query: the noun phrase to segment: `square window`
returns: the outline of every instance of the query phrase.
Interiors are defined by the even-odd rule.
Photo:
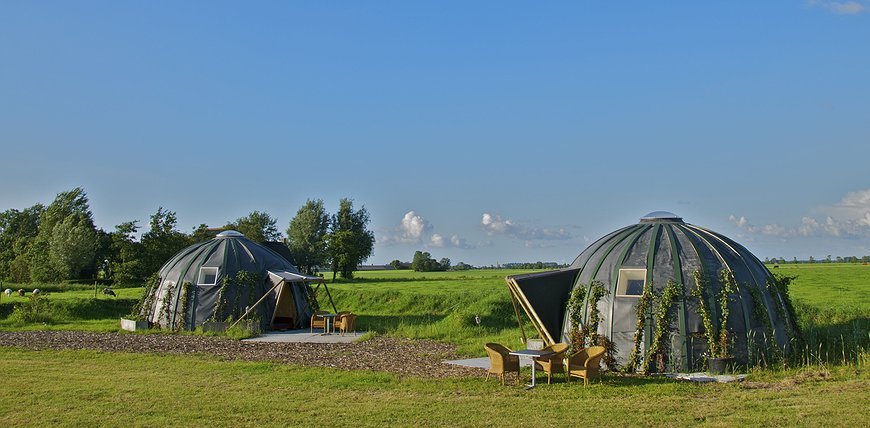
[[[216,267],[200,267],[198,285],[216,285],[217,280],[218,268]]]
[[[640,297],[643,293],[646,281],[646,269],[620,269],[617,284],[617,296],[630,297]]]

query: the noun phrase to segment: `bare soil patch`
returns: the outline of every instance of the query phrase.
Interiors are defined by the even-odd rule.
[[[453,345],[433,341],[400,339],[377,337],[361,343],[337,344],[243,342],[224,338],[167,334],[135,334],[64,331],[26,331],[22,332],[0,332],[0,346],[11,346],[35,350],[47,349],[56,350],[93,350],[107,352],[120,352],[195,355],[211,355],[230,361],[260,361],[290,364],[308,367],[327,367],[348,370],[372,370],[392,373],[404,376],[435,378],[466,377],[481,377],[486,374],[483,370],[444,364],[442,360],[459,358]]]

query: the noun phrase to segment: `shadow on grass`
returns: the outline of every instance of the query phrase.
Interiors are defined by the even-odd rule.
[[[447,316],[441,315],[426,314],[424,315],[359,315],[357,322],[357,326],[359,330],[368,330],[380,333],[387,333],[397,330],[400,325],[428,325],[436,323],[444,319]]]
[[[77,299],[45,301],[38,308],[38,313],[34,314],[41,322],[58,323],[71,321],[90,320],[118,319],[122,316],[129,313],[138,300],[134,299],[122,299]],[[0,304],[0,319],[5,320],[19,307],[23,309],[28,305],[29,301],[20,301]]]

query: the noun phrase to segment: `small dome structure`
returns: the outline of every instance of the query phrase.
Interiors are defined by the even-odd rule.
[[[250,240],[237,231],[223,231],[212,239],[192,245],[180,251],[161,267],[158,280],[149,291],[143,306],[143,313],[152,324],[171,329],[194,329],[208,321],[223,321],[229,318],[238,319],[249,309],[253,309],[246,319],[258,319],[262,330],[273,328],[304,328],[308,326],[313,307],[318,304],[308,283],[323,282],[321,278],[302,275],[290,261],[271,249]]]
[[[589,290],[593,283],[601,283],[605,292],[596,305],[601,317],[597,332],[614,342],[616,362],[621,365],[628,361],[639,328],[637,308],[646,289],[658,298],[669,283],[680,284],[682,289],[669,310],[673,314],[666,329],[667,349],[663,350],[671,370],[688,370],[698,368],[708,350],[699,299],[691,292],[698,287],[715,326],[721,326],[720,316],[727,312],[727,329],[732,345],[731,353],[741,362],[746,362],[751,354],[775,347],[784,350],[788,349],[793,323],[789,318],[784,298],[780,295],[773,276],[760,260],[738,243],[716,232],[687,223],[671,212],[655,211],[641,218],[639,223],[622,228],[604,236],[585,249],[568,268],[557,271],[507,277],[512,294],[529,316],[542,338],[548,342],[570,342],[570,321],[566,306],[573,290],[581,286],[587,290],[582,317],[584,324],[589,321]],[[659,299],[654,299],[642,329],[641,356],[645,356],[651,345]],[[718,302],[726,285],[735,289],[727,295],[727,310],[723,311]]]

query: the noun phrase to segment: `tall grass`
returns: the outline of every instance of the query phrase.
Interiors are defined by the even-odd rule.
[[[388,282],[376,287],[358,287],[348,284],[329,287],[338,310],[350,310],[360,314],[358,328],[377,332],[388,336],[445,341],[457,344],[459,353],[470,355],[483,355],[483,343],[494,341],[517,347],[521,345],[521,335],[506,285],[468,283],[465,279],[442,279],[442,283],[432,285],[432,289],[424,292],[414,289],[418,286],[413,277],[401,282]],[[329,300],[321,289],[317,298],[324,305]],[[530,333],[531,323],[525,322],[526,334]]]

